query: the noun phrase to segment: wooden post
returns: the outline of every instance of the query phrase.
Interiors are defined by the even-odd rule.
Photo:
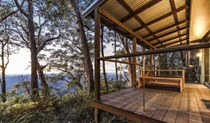
[[[182,81],[183,91],[185,87],[185,70],[182,70]]]
[[[136,85],[136,65],[133,65],[133,77],[132,81],[133,79],[132,86],[133,87],[137,86]],[[136,53],[137,47],[137,38],[135,37],[133,37],[133,53]],[[133,59],[133,63],[136,64],[136,56],[134,56]]]
[[[100,25],[101,17],[99,11],[99,10],[97,7],[94,12],[95,16],[95,83],[94,88],[95,86],[94,90],[95,94],[95,101],[100,101],[100,60],[96,58],[99,58],[100,56]],[[94,115],[95,113],[95,123],[99,123],[100,119],[99,119],[100,117],[99,113],[99,109],[95,108]]]
[[[122,66],[120,62],[120,82],[122,82]]]
[[[145,54],[143,57],[143,112],[145,112]]]
[[[152,70],[153,66],[153,54],[150,54],[150,70]],[[151,48],[150,50],[152,50]]]
[[[158,68],[156,69],[160,70],[160,54],[158,54]],[[158,76],[160,76],[160,71],[158,71]]]

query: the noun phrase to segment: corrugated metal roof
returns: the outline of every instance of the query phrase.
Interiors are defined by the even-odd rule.
[[[181,45],[179,41],[178,43],[170,44],[172,45],[167,45],[166,48],[168,48]],[[185,41],[182,41],[182,44],[186,44],[187,43],[186,39]]]
[[[131,19],[125,22],[124,24],[128,27],[133,30],[137,27],[141,26],[141,25],[135,18],[131,18]]]
[[[148,27],[153,31],[155,31],[160,29],[166,26],[166,25],[170,25],[171,23],[175,23],[174,20],[173,16],[170,16],[166,18],[151,25]]]
[[[171,11],[171,9],[170,4],[168,0],[162,0],[162,1],[153,6],[149,8],[143,12],[138,14],[139,17],[146,23],[150,22],[150,21],[154,20],[154,19],[164,15]]]
[[[180,31],[181,34],[185,34],[187,31],[187,29],[184,29]]]
[[[160,36],[166,34],[167,32],[171,32],[178,29],[176,28],[178,27],[174,27],[170,28],[161,32],[156,34],[156,36]]]
[[[105,3],[102,7],[102,8],[112,15],[118,19],[120,19],[125,16],[129,14],[127,10],[125,9],[124,8],[124,7],[115,0],[109,0],[109,1]]]
[[[170,34],[159,38],[160,41],[163,41],[172,37],[176,37],[177,36],[178,38],[178,33],[176,32],[171,34]]]
[[[184,27],[186,27],[188,23],[186,22],[182,24],[177,25],[181,28]]]
[[[182,20],[186,18],[186,11],[184,10],[182,11],[181,11],[177,13],[178,19],[178,20]]]
[[[186,1],[184,0],[174,0],[175,6],[177,8],[181,7],[181,6],[185,5]]]
[[[183,36],[185,33],[184,39],[189,37],[189,33],[189,22],[185,21],[189,19],[189,14],[185,14],[189,12],[189,1],[183,0],[176,0],[172,1],[168,0],[106,0],[100,4],[100,8],[105,11],[108,12],[111,16],[119,21],[132,31],[138,35],[144,38],[144,43],[141,39],[137,41],[148,49],[151,45],[155,45],[159,48],[163,48],[167,46],[175,41],[175,43],[183,40]],[[120,27],[115,23],[114,23],[109,20],[104,18],[102,22],[112,29],[114,29],[125,35],[125,34],[132,40],[133,35],[127,35],[126,31]]]
[[[144,28],[140,30],[136,33],[143,37],[145,35],[149,34],[149,32]]]
[[[125,1],[131,8],[131,9],[135,11],[137,9],[148,3],[152,1],[153,0],[125,0]]]
[[[138,35],[143,37],[144,41],[141,40],[141,37],[139,38],[138,42],[142,42],[141,45],[147,48],[154,47],[151,45],[155,45],[159,43],[158,48],[165,47],[166,42],[169,44],[171,43],[169,42],[174,40],[174,36],[180,37],[177,42],[184,42],[182,37],[185,33],[186,35],[185,37],[188,44],[192,40],[196,40],[200,39],[209,31],[210,27],[210,13],[209,9],[210,7],[210,0],[96,0],[93,5],[87,8],[90,10],[86,10],[83,15],[89,15],[87,14],[93,15],[94,8],[99,7],[107,12],[116,19],[121,22],[134,33]],[[128,32],[126,33],[125,29],[120,28],[117,24],[103,17],[102,22],[112,29],[114,29],[123,34],[128,34]],[[132,39],[133,35],[129,34],[128,38]],[[187,21],[184,23],[178,24],[183,21]],[[165,33],[166,36],[162,37]],[[176,34],[174,35],[170,33]],[[163,41],[164,43],[160,43]],[[160,40],[161,42],[157,41]]]

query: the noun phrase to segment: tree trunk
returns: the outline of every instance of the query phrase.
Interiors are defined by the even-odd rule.
[[[46,66],[42,66],[38,63],[37,71],[39,76],[40,84],[41,82],[42,92],[44,96],[49,96],[50,94],[49,88],[45,78],[44,72],[43,71]]]
[[[116,48],[117,44],[116,43],[117,39],[116,36],[116,32],[115,32],[114,45],[114,52],[115,56],[117,53],[116,52]],[[115,62],[115,67],[116,79],[117,84],[118,82],[118,73],[117,62]],[[117,60],[116,58],[115,60]]]
[[[184,54],[183,56],[184,52],[185,51],[180,51],[181,60],[182,62],[182,66],[186,66],[185,61]]]
[[[127,54],[128,53],[130,53],[128,45],[128,41],[127,38],[124,37],[123,41],[122,39],[123,43],[122,43],[124,48],[124,52]],[[128,74],[130,81],[131,84],[133,80],[131,79],[133,79],[132,74],[132,66],[130,63],[128,66]],[[127,62],[131,62],[131,57],[127,57],[126,60],[127,58]]]
[[[38,90],[38,86],[37,69],[37,50],[35,38],[34,32],[34,28],[33,13],[33,0],[28,0],[28,12],[29,10],[28,19],[28,23],[29,33],[29,37],[31,49],[30,48],[31,54],[31,88],[32,98],[36,100],[39,96]]]
[[[104,52],[103,39],[104,26],[102,24],[101,26],[101,54],[103,58],[104,56]],[[105,62],[106,61],[102,61],[103,65],[102,63],[103,71],[104,78],[106,89],[106,90],[110,90],[108,88],[107,78],[106,75]]]
[[[2,79],[1,83],[2,95],[2,102],[6,102],[6,84],[5,73],[5,69],[4,56],[4,44],[2,43],[1,59],[2,61],[1,60],[2,64],[1,66],[2,72]]]
[[[78,32],[80,36],[82,45],[82,50],[84,57],[86,77],[88,82],[88,91],[90,92],[94,92],[94,84],[93,73],[93,69],[91,60],[91,56],[90,56],[88,44],[84,29],[82,18],[78,7],[77,8],[75,1],[73,0],[71,0],[69,1],[76,15],[78,27],[79,28],[79,32]]]

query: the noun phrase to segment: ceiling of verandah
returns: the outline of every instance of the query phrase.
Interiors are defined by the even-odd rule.
[[[104,11],[124,25],[130,30],[140,37],[145,40],[138,40],[138,43],[143,46],[148,48],[152,47],[156,49],[173,47],[183,45],[188,45],[194,43],[199,43],[201,38],[209,31],[210,27],[210,0],[101,0],[101,4],[99,5],[100,9]],[[132,39],[133,35],[129,33],[108,18],[103,16],[101,21],[110,28],[115,30],[128,37]]]

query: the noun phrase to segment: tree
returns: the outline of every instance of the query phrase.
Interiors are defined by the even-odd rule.
[[[114,32],[114,55],[118,54],[117,53],[117,39],[116,32]],[[117,83],[118,81],[118,71],[117,62],[115,62],[115,68],[116,78]],[[117,60],[116,58],[115,60]]]
[[[81,39],[82,48],[82,52],[84,56],[84,58],[85,70],[88,83],[88,88],[89,92],[93,92],[94,90],[94,84],[93,73],[93,69],[91,59],[89,48],[86,35],[85,34],[85,33],[82,17],[78,6],[76,2],[77,1],[71,0],[69,2],[75,14],[75,17],[77,21],[78,28],[78,32]]]
[[[66,37],[66,39],[66,40],[62,40],[59,44],[61,48],[57,49],[51,50],[51,54],[49,58],[49,69],[52,70],[60,71],[60,73],[56,75],[53,76],[53,78],[57,78],[56,82],[57,81],[62,81],[67,82],[67,85],[70,90],[74,89],[74,92],[78,92],[82,90],[83,90],[84,87],[86,87],[86,83],[83,81],[85,80],[84,75],[84,68],[85,66],[84,65],[83,54],[80,47],[79,48],[78,43],[79,41],[75,38],[73,37],[77,35],[75,35],[70,33],[69,37]],[[68,41],[67,38],[68,38],[69,38]],[[51,79],[51,77],[48,78]]]
[[[39,61],[40,60],[42,60],[42,51],[47,49],[46,47],[52,44],[52,42],[58,39],[59,39],[60,35],[59,26],[60,26],[58,21],[62,11],[58,11],[58,7],[54,5],[53,1],[45,1],[39,0],[35,1],[31,0],[27,0],[27,4],[25,4],[23,8],[20,11],[19,15],[16,15],[16,21],[14,26],[16,27],[15,32],[19,34],[22,39],[21,44],[22,44],[29,49],[30,49],[31,55],[31,92],[34,98],[39,96],[38,91],[38,75],[39,75],[40,80],[43,91],[43,94],[47,94],[46,90],[48,89],[48,85],[45,78],[43,70],[46,66],[47,62],[45,65],[41,65]],[[18,0],[14,0],[17,7],[20,7],[19,2]]]
[[[6,69],[9,63],[9,58],[12,53],[15,53],[16,50],[18,50],[18,46],[20,46],[18,44],[14,42],[14,38],[10,38],[12,37],[9,25],[7,21],[4,21],[4,22],[0,24],[0,45],[1,49],[0,53],[1,61],[0,67],[2,71],[1,76],[2,74],[1,83],[2,97],[2,101],[5,102],[6,100],[6,76],[5,78],[6,74]]]
[[[132,46],[131,45],[126,37],[121,37],[123,36],[118,35],[123,47],[124,53],[127,53],[125,54],[130,53],[130,49],[132,49],[128,46]],[[128,70],[128,75],[130,79],[130,83],[132,83],[132,78],[133,80],[132,75],[132,65],[130,64],[127,66]],[[131,62],[132,61],[131,57],[127,57],[129,58],[126,58],[127,62]]]
[[[101,41],[100,39],[101,43],[101,56],[104,57],[104,49],[105,47],[103,41],[104,43],[104,27],[105,26],[101,25]],[[110,90],[108,88],[108,86],[107,80],[106,73],[105,61],[102,61],[103,74],[106,87],[106,90]]]

